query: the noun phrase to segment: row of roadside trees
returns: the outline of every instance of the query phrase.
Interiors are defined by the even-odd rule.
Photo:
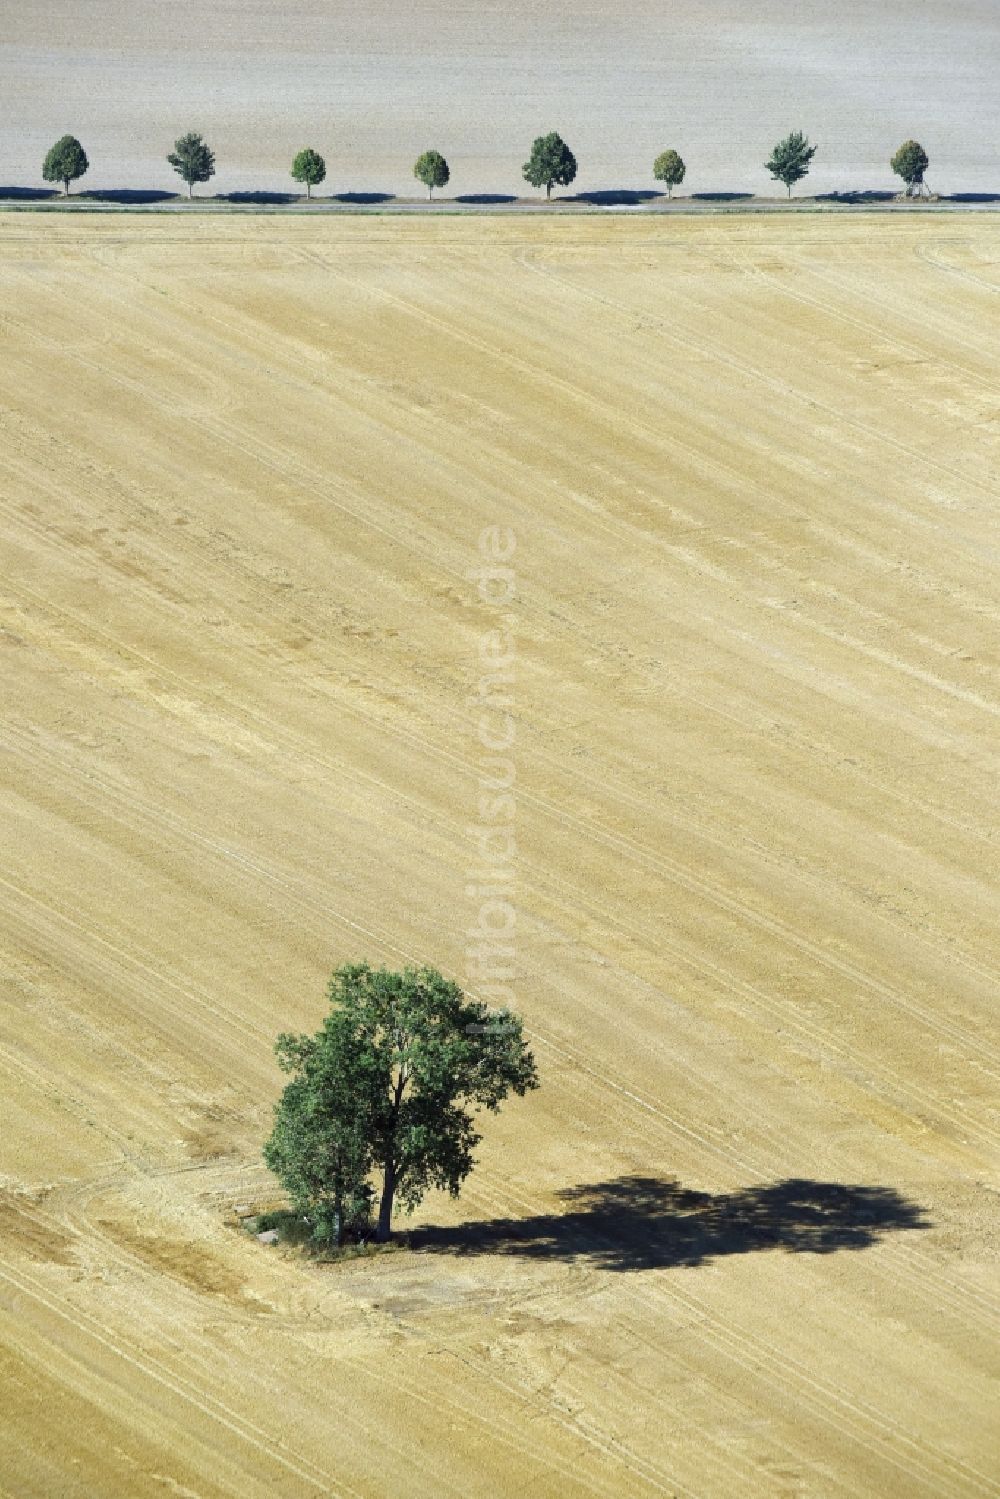
[[[577,158],[557,132],[536,138],[522,170],[524,180],[550,197],[554,187],[569,187],[577,175]],[[765,166],[774,180],[784,183],[790,198],[794,185],[807,175],[817,149],[801,131],[794,131],[776,144]],[[166,159],[186,184],[190,198],[196,185],[208,182],[215,173],[215,155],[199,133],[189,132],[179,138]],[[43,165],[44,180],[62,183],[68,196],[70,184],[85,175],[90,163],[80,141],[66,134],[49,150]],[[924,179],[930,160],[920,143],[909,139],[897,150],[890,162],[893,172],[903,180],[907,196],[915,196],[926,191]],[[307,197],[326,179],[326,162],[320,153],[309,146],[296,153],[290,169],[291,177],[305,187]],[[437,150],[427,150],[418,157],[413,169],[414,176],[428,188],[428,197],[450,181],[450,168],[444,156]],[[686,164],[674,148],[659,154],[653,165],[653,178],[665,186],[669,197],[686,176]]]

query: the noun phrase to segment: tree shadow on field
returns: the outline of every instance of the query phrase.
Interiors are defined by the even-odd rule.
[[[691,200],[705,202],[720,202],[745,201],[753,198],[754,194],[750,192],[703,192],[691,194]]]
[[[89,200],[119,204],[149,204],[162,202],[176,198],[178,194],[171,191],[147,189],[96,189],[82,192],[78,195]]]
[[[245,190],[219,195],[222,201],[237,204],[252,204],[264,206],[271,205],[284,205],[297,202],[300,195],[296,193],[259,190]]]
[[[11,186],[0,186],[0,199],[31,201],[38,201],[52,199],[63,196],[57,189],[51,189]]]
[[[852,205],[872,203],[890,202],[895,199],[896,193],[891,190],[853,190],[843,191],[835,190],[830,192],[817,195],[816,202],[831,202]]]
[[[665,196],[662,192],[650,189],[609,189],[577,193],[569,201],[583,202],[596,206],[637,206]]]
[[[472,194],[457,195],[453,200],[458,203],[485,205],[514,203],[518,201],[515,195],[509,194],[483,193],[476,193]]]
[[[868,1248],[890,1233],[931,1227],[921,1208],[890,1188],[793,1179],[717,1195],[685,1189],[676,1182],[654,1177],[629,1176],[567,1189],[557,1194],[568,1205],[566,1211],[519,1219],[502,1219],[412,1230],[409,1236],[411,1249],[459,1255],[514,1255],[530,1259],[580,1262],[613,1272],[699,1266],[722,1256],[765,1250],[821,1254]]]
[[[332,195],[336,201],[349,204],[380,204],[394,200],[396,194],[385,192],[343,192]]]

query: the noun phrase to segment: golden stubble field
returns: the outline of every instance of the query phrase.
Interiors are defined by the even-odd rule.
[[[993,220],[968,216],[566,221],[22,217],[0,219],[0,517],[3,687],[0,1368],[4,1386],[0,1491],[13,1499],[272,1496],[886,1496],[956,1499],[1000,1492],[996,1454],[997,1276],[996,786],[1000,271]],[[487,1125],[480,1167],[462,1201],[428,1200],[424,1249],[335,1267],[306,1266],[235,1232],[226,1215],[270,1194],[258,1152],[281,1081],[270,1052],[277,1030],[317,1027],[335,962],[424,960],[465,979],[477,821],[479,641],[494,621],[470,577],[484,527],[516,533],[518,990],[544,1083]]]

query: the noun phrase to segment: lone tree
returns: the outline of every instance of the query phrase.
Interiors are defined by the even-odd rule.
[[[307,198],[311,198],[311,188],[324,182],[326,175],[326,166],[324,158],[312,148],[305,148],[297,153],[292,163],[291,178],[306,185]]]
[[[80,141],[71,135],[65,135],[51,147],[46,156],[43,165],[43,177],[46,182],[63,182],[65,196],[69,195],[70,183],[82,177],[89,170],[89,161]]]
[[[903,143],[894,155],[890,163],[893,172],[904,180],[906,187],[906,197],[919,196],[925,191],[924,175],[930,162],[927,154],[919,143],[911,139]]]
[[[198,132],[189,132],[178,139],[175,143],[174,152],[167,155],[167,160],[187,185],[189,198],[193,196],[193,185],[206,182],[215,174],[215,156]]]
[[[787,186],[789,199],[794,184],[808,174],[809,168],[817,147],[810,145],[807,137],[800,130],[791,133],[775,146],[766,168],[775,180],[780,180]]]
[[[428,188],[428,197],[432,197],[434,188],[444,188],[450,180],[450,170],[447,162],[441,153],[435,150],[427,150],[418,157],[413,169],[414,176]]]
[[[672,197],[673,187],[681,184],[685,178],[686,167],[684,162],[676,150],[670,149],[658,155],[654,163],[653,170],[654,180],[664,183],[667,187],[668,197]]]
[[[536,138],[533,143],[530,158],[523,166],[523,176],[529,184],[536,188],[545,187],[547,199],[551,197],[551,190],[554,185],[567,186],[574,180],[577,172],[577,163],[573,153],[557,133],[553,132]]]
[[[473,1153],[480,1140],[472,1115],[477,1108],[496,1113],[510,1092],[521,1096],[538,1085],[534,1060],[525,1043],[520,1019],[507,1010],[490,1011],[484,1004],[468,999],[457,985],[430,967],[393,972],[364,963],[335,970],[329,985],[330,1013],[315,1037],[282,1035],[275,1046],[280,1065],[293,1075],[276,1108],[274,1130],[264,1149],[265,1159],[314,1228],[314,1235],[339,1242],[352,1215],[363,1214],[376,1195],[367,1178],[374,1174],[379,1181],[378,1240],[388,1241],[396,1198],[411,1211],[431,1187],[443,1188],[456,1197],[475,1163]]]

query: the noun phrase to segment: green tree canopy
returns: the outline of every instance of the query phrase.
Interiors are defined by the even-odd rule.
[[[807,174],[817,147],[810,145],[807,137],[799,130],[791,133],[775,146],[766,168],[775,180],[780,180],[787,186],[789,198],[793,185]]]
[[[450,181],[450,170],[447,162],[441,153],[435,150],[427,150],[418,157],[413,169],[414,176],[428,188],[428,196],[432,197],[434,188],[443,188]]]
[[[430,967],[393,972],[363,964],[341,967],[332,976],[328,992],[331,1010],[316,1037],[282,1035],[275,1046],[281,1066],[294,1075],[277,1105],[273,1132],[265,1147],[265,1160],[303,1212],[337,1239],[346,1220],[375,1197],[368,1177],[379,1178],[378,1238],[388,1240],[396,1197],[411,1210],[431,1188],[442,1188],[457,1196],[474,1163],[474,1151],[481,1138],[472,1119],[476,1110],[496,1111],[511,1091],[520,1096],[538,1084],[534,1061],[525,1043],[520,1018],[467,998],[458,986]]]
[[[311,197],[311,188],[323,182],[326,176],[326,166],[324,158],[312,148],[304,148],[297,153],[292,163],[291,172],[293,179],[306,185],[307,197]]]
[[[567,186],[574,180],[577,172],[576,158],[556,131],[534,139],[529,160],[524,164],[523,175],[526,181],[536,188],[545,187],[547,198],[551,197],[552,186]]]
[[[908,196],[918,193],[924,184],[924,175],[930,162],[927,154],[919,143],[911,139],[902,144],[891,159],[891,168],[894,173],[902,178],[906,186]]]
[[[672,196],[673,187],[679,185],[683,182],[686,171],[686,167],[677,150],[669,149],[658,155],[654,163],[653,170],[654,180],[664,183],[668,190],[668,196]]]
[[[81,178],[89,170],[89,161],[81,143],[73,135],[65,135],[51,147],[46,156],[43,165],[43,180],[51,182],[63,182],[64,192],[68,197],[70,182]]]
[[[339,1243],[347,1226],[370,1217],[372,1194],[367,1178],[371,1169],[372,1103],[375,1094],[377,1057],[355,1044],[346,1026],[329,1026],[316,1037],[281,1035],[275,1048],[281,1070],[293,1074],[275,1111],[274,1129],[264,1148],[264,1161],[286,1188],[294,1208],[311,1221],[315,1240]]]
[[[188,186],[189,197],[193,196],[193,185],[206,182],[215,174],[215,156],[198,132],[190,132],[177,139],[175,143],[174,151],[167,156],[167,160]]]

